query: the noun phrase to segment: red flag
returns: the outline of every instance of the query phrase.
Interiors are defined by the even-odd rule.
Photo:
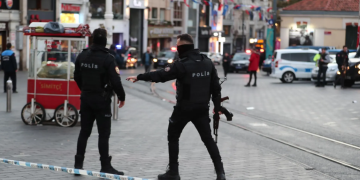
[[[187,4],[186,0],[184,0],[184,4],[188,7],[190,7],[189,4]]]
[[[272,8],[271,7],[267,9],[267,12],[269,12]]]
[[[231,0],[231,2],[235,3],[234,0]]]
[[[262,19],[262,15],[260,11],[259,13],[259,19],[261,20]]]
[[[202,1],[204,2],[206,6],[209,6],[209,3],[205,0]]]
[[[248,10],[244,11],[246,12],[246,14],[250,15],[250,14]]]
[[[223,4],[219,3],[218,11],[221,11]]]

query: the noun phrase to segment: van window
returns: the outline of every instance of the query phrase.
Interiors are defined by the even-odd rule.
[[[308,62],[314,62],[314,60],[313,60],[316,54],[314,53],[307,53],[308,57]]]
[[[291,60],[294,61],[305,62],[309,62],[309,58],[308,53],[292,53],[291,56]]]
[[[281,54],[281,59],[287,60],[291,61],[292,60],[291,55],[292,54],[287,53],[289,54]]]

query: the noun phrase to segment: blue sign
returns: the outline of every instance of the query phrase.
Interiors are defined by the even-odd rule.
[[[269,28],[267,29],[266,44],[266,58],[270,55],[272,55],[274,50],[274,30],[273,28]]]

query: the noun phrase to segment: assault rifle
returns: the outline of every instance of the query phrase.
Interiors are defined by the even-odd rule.
[[[221,113],[225,115],[227,119],[227,121],[232,121],[233,114],[226,109],[226,108],[222,106],[224,105],[221,105],[220,108]],[[219,120],[221,119],[216,119],[214,118],[213,122],[213,126],[215,138],[215,143],[217,143],[218,132],[219,124]],[[227,96],[222,98],[221,98],[220,102],[222,103],[223,101],[228,100],[229,100],[229,97]],[[226,76],[225,78],[220,84],[220,85],[227,80]]]

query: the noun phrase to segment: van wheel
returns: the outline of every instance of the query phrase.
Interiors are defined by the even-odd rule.
[[[282,77],[282,82],[287,83],[292,83],[294,81],[295,77],[295,75],[291,72],[285,72]]]

